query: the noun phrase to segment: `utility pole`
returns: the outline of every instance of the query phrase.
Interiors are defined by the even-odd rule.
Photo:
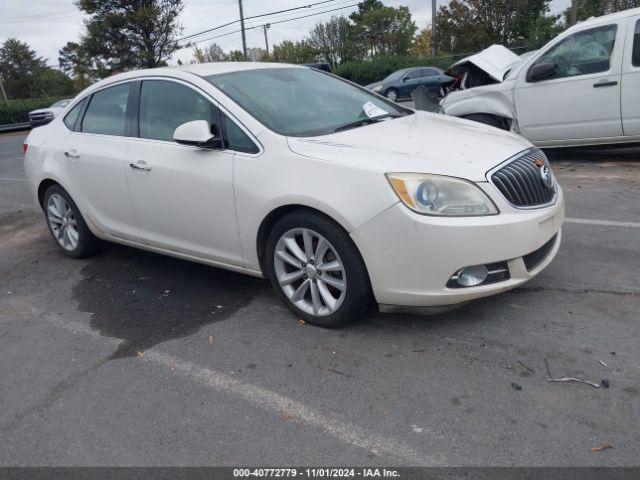
[[[436,36],[436,0],[432,0],[432,8],[431,39],[431,51],[432,57],[436,57],[436,44],[435,40]],[[572,0],[575,1],[577,0]]]
[[[267,57],[269,57],[269,47],[267,30],[270,28],[270,24],[268,23],[264,25],[263,26],[265,42]]]
[[[241,28],[242,40],[242,44],[244,60],[246,61],[247,59],[247,52],[246,41],[245,28],[243,11],[242,0],[238,0],[240,18]]]
[[[577,4],[577,0],[572,0],[571,5],[571,10],[570,23],[572,26],[576,24],[577,20],[577,9],[578,5]]]
[[[0,78],[0,89],[5,102],[8,106],[8,101],[7,97],[2,80],[1,76]]]

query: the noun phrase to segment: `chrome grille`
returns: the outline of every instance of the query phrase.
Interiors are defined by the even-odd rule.
[[[549,204],[554,200],[556,193],[556,184],[547,159],[543,152],[538,149],[530,149],[496,171],[491,176],[491,181],[512,205],[518,207],[534,207]],[[550,177],[550,184],[545,185],[541,171],[545,166]]]

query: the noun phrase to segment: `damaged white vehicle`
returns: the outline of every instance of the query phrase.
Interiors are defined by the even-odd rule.
[[[520,134],[539,147],[561,147],[640,142],[640,7],[614,14],[587,20],[571,27],[538,51],[519,56],[499,45],[494,45],[479,53],[456,62],[449,70],[458,78],[440,105],[442,113],[474,120]]]

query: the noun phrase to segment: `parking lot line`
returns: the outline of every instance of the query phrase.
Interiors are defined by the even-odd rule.
[[[632,222],[614,221],[591,219],[565,218],[566,223],[591,225],[610,226],[628,228],[640,228],[640,223]]]
[[[446,463],[441,456],[422,453],[396,439],[368,431],[339,417],[325,414],[288,397],[268,389],[243,382],[228,375],[152,348],[145,351],[137,357],[142,361],[159,366],[172,373],[215,390],[236,396],[259,408],[273,412],[290,421],[316,428],[343,442],[372,452],[377,455],[385,455],[407,462],[413,466],[442,466]],[[44,313],[34,306],[30,306],[31,313],[46,320],[51,324],[75,334],[83,334],[118,345],[118,339],[103,336],[84,323],[64,318],[60,315]]]
[[[27,182],[27,179],[25,178],[16,178],[4,177],[0,177],[0,181],[14,181],[23,182]]]

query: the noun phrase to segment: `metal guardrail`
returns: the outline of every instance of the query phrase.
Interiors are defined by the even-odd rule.
[[[23,122],[25,123],[20,123],[10,124],[0,125],[0,132],[10,132],[17,131],[26,130],[30,128],[30,122]]]

